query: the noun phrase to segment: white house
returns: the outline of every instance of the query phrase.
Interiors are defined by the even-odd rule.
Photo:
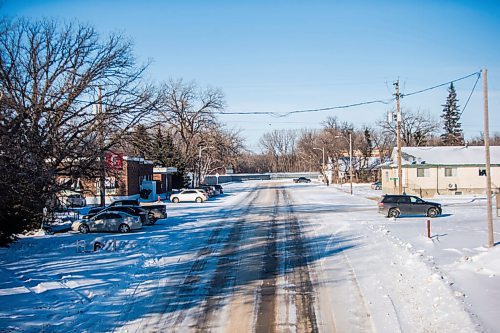
[[[448,195],[453,194],[485,194],[486,185],[485,148],[481,146],[439,146],[437,147],[402,147],[402,175],[403,189],[405,193],[428,197],[438,194]],[[392,194],[398,192],[397,150],[395,147],[391,155],[392,162],[381,166],[382,186],[384,193]],[[500,192],[500,146],[491,146],[490,155],[492,190],[496,193]]]

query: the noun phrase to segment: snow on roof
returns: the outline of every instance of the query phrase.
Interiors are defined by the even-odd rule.
[[[478,165],[485,164],[485,146],[437,146],[435,147],[402,147],[402,164],[421,164],[444,165]],[[490,146],[490,158],[491,164],[500,164],[500,146]],[[391,156],[393,161],[397,161],[397,148],[394,148]]]

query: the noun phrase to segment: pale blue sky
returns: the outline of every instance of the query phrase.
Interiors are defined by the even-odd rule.
[[[194,1],[57,0],[35,1],[3,0],[2,14],[35,17],[55,17],[65,20],[78,20],[92,24],[104,34],[111,31],[122,31],[134,41],[136,54],[141,60],[153,59],[149,75],[156,81],[178,78],[197,81],[201,85],[220,87],[226,95],[227,111],[247,112],[258,111],[286,112],[299,109],[321,108],[377,99],[390,99],[393,88],[392,83],[399,77],[402,92],[410,92],[467,75],[483,68],[488,68],[491,131],[500,130],[499,104],[500,100],[500,44],[497,39],[500,32],[500,2],[494,1]],[[384,117],[391,105],[376,104],[371,106],[278,118],[267,116],[220,116],[221,120],[232,128],[241,129],[250,149],[256,150],[258,139],[265,131],[282,128],[319,128],[327,116],[337,116],[340,120],[352,122],[358,126],[369,125]],[[444,87],[424,94],[406,97],[402,101],[402,107],[429,111],[438,121],[447,93]],[[466,137],[475,136],[483,129],[482,85],[478,84],[473,98],[461,118]],[[460,106],[464,104],[475,81],[472,77],[456,84]]]

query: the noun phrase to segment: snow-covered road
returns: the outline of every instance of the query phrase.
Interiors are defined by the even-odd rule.
[[[488,296],[500,296],[498,250],[483,251],[481,224],[473,221],[481,217],[482,200],[448,199],[444,216],[433,220],[433,239],[424,238],[425,217],[411,217],[392,220],[377,214],[375,201],[367,199],[378,194],[363,187],[356,187],[354,197],[332,186],[328,187],[316,183],[295,185],[289,181],[269,182],[255,181],[228,185],[226,195],[202,204],[168,204],[169,218],[132,234],[68,234],[23,238],[8,249],[0,249],[0,332],[187,332],[456,332],[495,331],[499,301]],[[105,243],[105,250],[77,252],[76,240],[85,241],[88,247],[97,239]],[[475,287],[479,281],[485,288]]]

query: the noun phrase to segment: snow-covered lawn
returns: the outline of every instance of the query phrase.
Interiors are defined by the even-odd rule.
[[[354,185],[354,197],[348,194],[349,185],[327,187],[318,183],[306,184],[293,184],[289,181],[282,181],[290,186],[296,212],[313,217],[320,212],[321,217],[305,227],[305,234],[331,238],[324,248],[315,249],[320,258],[313,264],[323,268],[322,275],[336,274],[333,259],[336,247],[343,243],[348,245],[351,238],[359,237],[374,240],[364,249],[350,253],[347,246],[342,247],[347,259],[345,263],[357,278],[359,291],[373,303],[365,305],[373,316],[374,326],[378,328],[418,331],[419,324],[427,317],[447,319],[450,323],[449,329],[441,323],[420,326],[434,328],[440,332],[453,332],[452,328],[467,324],[470,319],[455,315],[457,306],[466,308],[478,330],[497,331],[500,312],[500,245],[493,249],[486,249],[486,200],[481,197],[442,197],[431,199],[443,204],[444,215],[431,220],[431,239],[426,237],[426,217],[405,217],[394,220],[386,218],[377,213],[377,199],[382,191],[371,190],[369,185]],[[173,296],[158,294],[159,287],[180,284],[192,264],[198,244],[206,242],[214,228],[218,227],[221,233],[227,232],[220,224],[228,210],[237,208],[239,201],[261,181],[227,184],[224,195],[202,204],[168,204],[168,219],[160,220],[157,224],[129,234],[89,234],[65,233],[48,236],[36,236],[24,237],[7,249],[0,249],[0,332],[33,331],[96,331],[112,331],[128,322],[139,321],[148,316],[146,305],[153,303],[160,297]],[[390,323],[384,324],[384,317],[396,312],[395,308],[418,304],[418,298],[433,298],[434,308],[420,309],[421,317],[403,317],[412,311],[399,313],[400,328],[392,327]],[[390,252],[402,262],[394,264],[405,268],[399,281],[391,280],[392,276],[378,271],[375,263]],[[408,288],[408,304],[401,304],[401,300],[379,299],[369,287],[372,283],[374,288]],[[436,294],[418,294],[410,292],[413,286],[403,284],[418,279]],[[97,239],[105,244],[104,249],[94,252],[91,246]],[[496,242],[500,241],[498,220],[495,216]],[[85,242],[85,251],[79,250],[76,241]],[[452,304],[441,304],[451,298],[457,301]],[[404,275],[413,275],[412,279],[404,280]]]
[[[494,225],[496,247],[492,249],[487,249],[487,213],[485,196],[443,196],[425,199],[441,203],[443,207],[443,216],[432,219],[423,216],[415,217],[404,217],[396,219],[390,219],[372,214],[366,216],[367,227],[379,234],[383,234],[402,251],[406,251],[430,268],[433,273],[447,285],[457,298],[461,299],[473,317],[477,317],[485,330],[494,332],[499,330],[498,319],[500,312],[500,218],[496,216],[496,206],[493,207]],[[370,189],[370,185],[356,184],[354,188],[354,196],[368,198],[376,202],[383,192]],[[426,220],[431,221],[431,239],[427,238]],[[337,190],[348,191],[348,184],[341,187],[334,185]],[[440,295],[433,295],[436,299]],[[346,192],[345,196],[350,197]]]

